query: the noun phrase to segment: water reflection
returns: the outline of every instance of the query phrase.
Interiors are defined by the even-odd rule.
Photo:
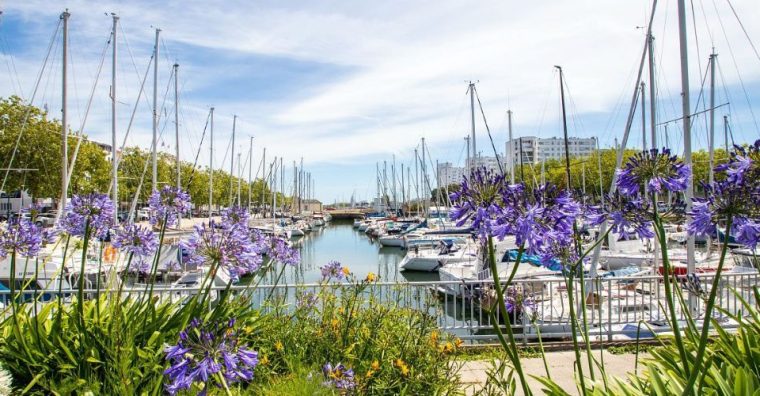
[[[415,273],[399,273],[398,264],[404,257],[405,251],[399,248],[391,247],[382,247],[379,243],[353,228],[351,221],[333,221],[324,227],[317,228],[305,236],[291,242],[301,250],[302,264],[296,268],[288,268],[281,281],[285,283],[307,283],[318,282],[321,276],[319,268],[333,260],[339,261],[342,265],[348,267],[358,279],[363,279],[368,273],[372,272],[380,276],[381,281],[397,282],[410,281],[429,281],[438,279],[437,274]]]

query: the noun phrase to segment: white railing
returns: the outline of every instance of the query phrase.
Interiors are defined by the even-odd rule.
[[[577,279],[572,286],[578,322],[585,323],[590,337],[595,341],[609,341],[652,337],[654,333],[669,331],[663,279],[660,275],[616,278],[598,278],[580,283]],[[502,327],[506,324],[497,309],[492,317],[490,313],[496,299],[492,281],[438,281],[434,282],[374,282],[363,291],[364,296],[376,303],[417,309],[434,316],[441,330],[452,333],[465,340],[480,341],[495,341],[495,334],[493,328],[494,318]],[[510,286],[529,301],[522,310],[517,308],[509,316],[516,337],[525,343],[537,341],[539,331],[543,340],[566,340],[571,337],[569,295],[566,280],[559,278],[514,280]],[[336,295],[342,294],[351,284],[329,283],[320,284],[239,286],[229,287],[230,298],[247,297],[253,308],[267,309],[276,304],[287,309],[294,309],[298,297],[304,293],[318,293],[324,289]],[[735,327],[736,323],[728,318],[728,314],[740,314],[745,311],[742,300],[757,307],[753,288],[760,284],[760,275],[754,273],[721,275],[714,316],[726,328]],[[161,300],[181,303],[198,292],[198,288],[183,288],[154,285],[153,295]],[[672,284],[674,291],[680,294],[693,311],[693,317],[701,322],[704,310],[704,300],[683,287],[679,276],[679,281]],[[51,301],[58,292],[47,290],[24,290],[16,299],[28,303],[36,296],[42,301]],[[147,292],[144,286],[124,288],[123,296],[138,297]],[[705,297],[714,278],[711,274],[699,274]],[[225,292],[225,287],[212,287],[212,300]],[[0,302],[7,304],[10,298],[8,290],[0,291]],[[76,290],[63,290],[64,298],[68,300],[76,294]],[[680,321],[685,316],[677,302],[676,314]],[[97,290],[85,290],[85,294],[91,299]],[[116,294],[114,290],[100,290],[100,294]],[[582,309],[584,299],[586,318],[584,322]]]

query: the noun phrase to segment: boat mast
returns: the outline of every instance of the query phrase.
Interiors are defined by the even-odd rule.
[[[507,154],[509,162],[510,184],[515,184],[514,169],[514,163],[512,145],[513,134],[512,123],[512,113],[511,109],[507,109],[508,121],[508,135],[509,147],[507,147]]]
[[[650,112],[650,120],[651,148],[657,149],[656,120],[657,122],[656,111],[656,77],[654,67],[654,38],[651,32],[648,36],[648,58],[649,68]]]
[[[174,70],[174,86],[175,90],[174,95],[175,103],[175,147],[176,179],[176,185],[177,189],[181,189],[181,173],[180,150],[179,126],[178,107],[178,72],[179,64],[175,63],[173,66]]]
[[[428,197],[429,192],[426,192],[428,187],[426,169],[426,159],[425,138],[423,137],[421,138],[422,160],[421,165],[423,189],[423,196],[425,204],[424,211],[425,216],[427,217],[429,213],[428,209],[429,195]]]
[[[645,97],[646,91],[645,87],[645,83],[643,81],[640,83],[641,91],[641,99],[642,133],[642,151],[647,151],[647,144],[646,121],[646,114]]]
[[[154,64],[153,98],[152,143],[152,190],[154,191],[158,189],[157,185],[158,183],[157,160],[157,139],[158,121],[157,98],[158,67],[159,53],[159,36],[161,30],[157,28],[155,31]]]
[[[724,123],[723,121],[724,127],[724,143],[727,157],[729,152],[728,135],[728,116],[724,115],[723,117]]]
[[[561,66],[554,66],[559,70],[559,74],[560,92],[561,98],[562,116],[564,137],[565,157],[566,169],[567,185],[568,190],[571,190],[571,178],[570,165],[569,152],[568,133],[566,116],[566,112],[564,92],[563,71]]]
[[[230,169],[230,195],[231,207],[234,203],[234,196],[232,191],[233,189],[234,170],[235,148],[235,141],[236,123],[237,115],[233,115],[233,122],[232,137],[231,146]]]
[[[474,161],[477,156],[476,145],[475,122],[474,96],[474,91],[475,85],[471,80],[469,83],[468,90],[470,95],[471,115],[471,131],[472,147],[472,151],[471,160]]]
[[[252,163],[253,159],[252,154],[253,141],[253,137],[251,135],[250,139],[249,150],[249,155],[248,153],[249,161],[248,159],[249,164],[248,181],[248,213],[252,212],[251,211],[251,202],[253,186],[252,181]]]
[[[715,109],[715,62],[717,55],[713,53],[711,54],[709,59],[710,63],[710,73],[711,71],[710,79],[710,119],[709,152],[709,184],[712,185],[714,178],[714,152],[715,130],[715,119],[714,115]]]
[[[208,217],[210,222],[212,216],[213,200],[213,176],[214,172],[213,161],[213,157],[214,153],[213,148],[214,117],[214,107],[211,107],[210,112],[210,146],[209,153],[210,151],[209,164],[209,200]]]
[[[118,190],[118,165],[117,155],[116,122],[116,87],[117,65],[117,28],[119,17],[112,14],[113,21],[112,36],[112,71],[111,94],[111,140],[112,146],[111,150],[112,174],[112,200],[117,209],[114,212],[114,224],[118,224],[119,199]]]
[[[238,163],[237,184],[237,205],[238,207],[242,207],[241,198],[241,182],[242,178],[241,172],[242,174],[241,165],[241,153],[238,153]]]
[[[56,223],[64,211],[66,206],[68,186],[68,144],[67,140],[68,136],[67,119],[67,71],[68,49],[68,19],[70,15],[67,9],[61,14],[62,24],[62,109],[61,107],[62,117],[61,121],[62,127],[61,133],[62,137],[62,159],[61,176],[62,182],[61,200],[60,207],[57,213]]]
[[[688,49],[686,25],[686,9],[684,0],[678,0],[679,38],[682,99],[684,155],[684,163],[690,167],[692,166],[691,143],[691,119],[689,94]],[[695,272],[695,240],[693,235],[689,235],[687,242],[687,272],[691,274]],[[685,200],[687,213],[691,211],[693,194],[693,181],[691,176],[687,182],[684,200]],[[691,295],[689,301],[690,305],[693,309],[695,300]]]
[[[393,204],[393,208],[395,213],[399,212],[398,211],[397,191],[396,188],[396,161],[395,154],[393,154],[392,159],[391,173],[392,179],[392,184]]]
[[[471,156],[470,147],[470,138],[471,137],[467,136],[464,138],[466,142],[467,155],[466,162],[467,176],[469,177],[472,172],[470,154]]]

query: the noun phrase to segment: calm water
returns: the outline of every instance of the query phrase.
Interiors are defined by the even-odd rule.
[[[360,232],[352,227],[352,221],[331,221],[324,227],[315,229],[309,234],[293,241],[294,246],[300,247],[302,263],[298,268],[288,269],[281,283],[310,283],[319,281],[321,277],[320,267],[333,260],[340,262],[343,266],[348,267],[357,278],[363,279],[368,273],[372,272],[380,276],[380,281],[421,281],[438,280],[437,274],[398,272],[398,264],[404,257],[406,251],[399,248],[383,247],[376,241],[369,238],[364,232]]]

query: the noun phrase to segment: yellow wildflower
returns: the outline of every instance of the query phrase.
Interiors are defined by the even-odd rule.
[[[264,366],[268,364],[269,362],[269,360],[267,356],[263,356],[259,361],[259,364]]]
[[[275,350],[280,351],[281,351],[285,348],[284,347],[281,341],[278,340],[275,344],[274,346]]]
[[[430,338],[431,344],[437,344],[439,335],[438,334],[437,330],[433,330],[432,334],[431,332]]]
[[[375,282],[377,279],[377,275],[375,275],[375,274],[371,272],[367,274],[365,281],[371,283],[371,282]]]
[[[445,353],[449,353],[453,352],[454,348],[453,344],[450,342],[446,342],[445,346],[444,346],[443,350]]]
[[[406,363],[401,359],[395,359],[397,360],[393,363],[400,369],[402,375],[406,377],[409,373],[409,369]]]
[[[333,330],[337,330],[338,327],[340,322],[339,321],[337,318],[333,318],[331,321],[331,328],[332,326]]]
[[[342,270],[341,268],[342,273],[346,276],[350,275],[350,270],[346,267],[342,267]]]
[[[380,364],[378,360],[374,360],[371,364],[371,369],[375,371],[379,370],[380,366]]]
[[[460,338],[456,338],[455,341],[455,346],[458,348],[462,346],[463,342]]]

